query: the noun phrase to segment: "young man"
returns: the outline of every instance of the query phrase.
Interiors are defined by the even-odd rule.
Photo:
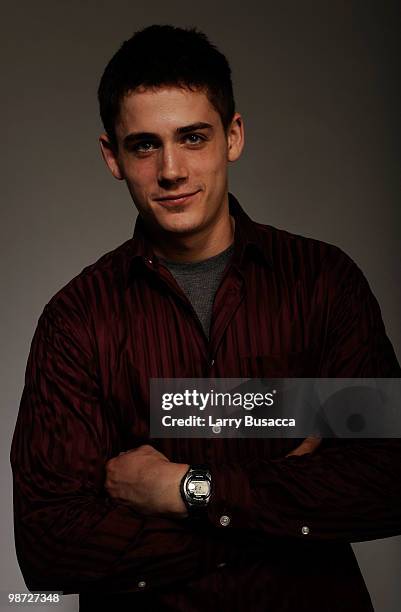
[[[252,222],[227,188],[227,165],[240,157],[244,142],[243,120],[234,105],[229,65],[223,55],[198,31],[154,25],[132,36],[110,60],[99,86],[100,111],[106,132],[99,138],[103,156],[114,177],[125,181],[139,213],[133,238],[82,271],[46,305],[33,339],[11,456],[14,475],[16,544],[18,557],[28,588],[80,593],[80,610],[193,610],[372,611],[371,602],[349,542],[400,533],[401,519],[401,449],[399,440],[335,440],[247,439],[151,439],[149,433],[149,378],[246,377],[398,377],[401,371],[384,329],[378,305],[358,267],[336,247]],[[203,492],[193,517],[193,500],[187,482],[196,477]]]

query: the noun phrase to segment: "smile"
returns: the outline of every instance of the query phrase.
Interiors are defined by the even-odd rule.
[[[156,201],[163,206],[167,207],[179,204],[183,204],[189,202],[200,190],[192,193],[188,193],[172,195],[160,198],[156,198]]]

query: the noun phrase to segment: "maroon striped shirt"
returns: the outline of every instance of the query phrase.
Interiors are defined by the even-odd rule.
[[[191,305],[169,271],[155,257],[140,217],[132,238],[85,269],[54,296],[43,310],[32,342],[11,453],[14,482],[15,531],[17,555],[28,588],[81,593],[81,610],[158,610],[191,611],[260,610],[289,611],[372,610],[369,597],[349,542],[393,535],[401,532],[401,448],[399,440],[325,440],[314,455],[284,458],[300,442],[293,439],[149,439],[149,377],[398,377],[401,373],[391,344],[385,333],[379,307],[360,269],[337,247],[253,222],[230,194],[230,212],[235,218],[234,252],[215,297],[209,341]],[[104,490],[104,470],[107,459],[146,442],[155,446],[175,462],[209,463],[214,478],[213,496],[205,520],[155,518],[140,516],[127,504],[110,498]],[[222,515],[230,518],[229,524],[221,524]]]

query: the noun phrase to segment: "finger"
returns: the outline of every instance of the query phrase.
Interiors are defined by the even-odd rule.
[[[309,436],[296,448],[286,455],[286,457],[295,455],[298,456],[303,455],[309,453],[313,453],[319,446],[321,444],[322,438],[315,436]]]

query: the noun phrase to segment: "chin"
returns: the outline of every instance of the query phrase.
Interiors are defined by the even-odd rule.
[[[176,223],[162,224],[165,231],[178,234],[185,234],[192,233],[199,229],[199,224],[193,223]]]
[[[159,224],[165,231],[179,234],[190,233],[194,232],[200,228],[202,224],[200,219],[188,218],[191,216],[184,213],[177,213],[171,216],[171,218],[167,219],[165,218],[161,220]]]

